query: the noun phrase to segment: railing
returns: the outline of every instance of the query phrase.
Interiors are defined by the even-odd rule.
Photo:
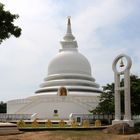
[[[0,120],[1,122],[10,121],[23,120],[30,120],[31,119],[31,115],[33,114],[12,114],[0,113]]]
[[[136,124],[137,123],[140,122],[140,115],[133,115],[132,118]]]

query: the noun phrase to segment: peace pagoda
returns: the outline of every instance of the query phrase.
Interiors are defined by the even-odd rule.
[[[11,100],[7,102],[7,114],[36,114],[36,117],[40,119],[68,119],[71,113],[88,114],[90,110],[93,110],[97,106],[99,101],[98,97],[102,91],[97,83],[95,83],[95,79],[92,77],[90,64],[86,57],[80,53],[79,54],[77,42],[72,34],[70,17],[68,18],[67,29],[66,33],[61,42],[60,40],[61,46],[59,52],[49,64],[48,67],[48,71],[47,76],[44,80],[40,87],[35,93],[35,94],[26,98],[20,99]]]

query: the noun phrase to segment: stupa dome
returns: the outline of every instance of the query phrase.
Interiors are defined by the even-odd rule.
[[[62,51],[58,53],[60,54],[56,55],[56,56],[50,63],[48,67],[48,75],[58,74],[65,73],[63,74],[67,73],[80,74],[91,75],[91,68],[89,63],[87,59],[82,54],[77,51],[72,51],[68,50],[66,51]]]
[[[60,50],[59,48],[59,53],[55,56],[49,64],[48,67],[48,74],[44,81],[40,86],[40,89],[39,89],[35,92],[41,94],[39,93],[53,94],[57,93],[61,87],[65,87],[69,92],[69,95],[75,94],[76,95],[80,95],[82,92],[83,94],[84,95],[88,95],[86,94],[91,93],[94,95],[97,93],[101,93],[101,89],[100,91],[99,86],[96,82],[95,84],[95,80],[92,76],[91,71],[91,67],[89,62],[85,56],[80,53],[79,54],[77,42],[75,39],[75,38],[72,33],[71,26],[70,18],[68,18],[67,31],[61,42],[60,40],[61,46]]]

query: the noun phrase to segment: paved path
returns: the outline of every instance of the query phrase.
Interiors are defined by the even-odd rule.
[[[21,133],[18,129],[16,124],[8,123],[0,123],[0,135],[4,135],[13,134],[17,134]]]

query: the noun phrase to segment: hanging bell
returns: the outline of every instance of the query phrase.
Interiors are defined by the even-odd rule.
[[[121,58],[120,67],[124,67],[124,64],[122,59]]]

